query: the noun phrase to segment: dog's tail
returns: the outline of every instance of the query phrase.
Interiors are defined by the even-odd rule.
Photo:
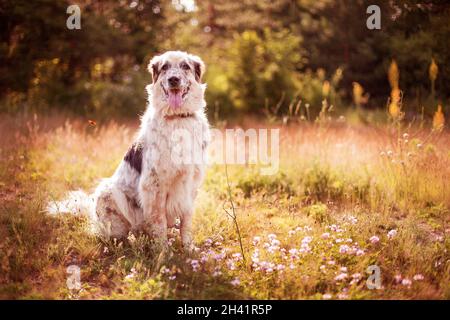
[[[47,213],[51,215],[68,214],[78,215],[82,215],[87,216],[91,221],[94,217],[95,207],[95,198],[93,194],[90,195],[81,190],[69,192],[64,200],[60,201],[52,201],[48,203],[46,210]]]

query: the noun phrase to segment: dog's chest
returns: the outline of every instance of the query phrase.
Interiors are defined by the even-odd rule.
[[[179,179],[180,177],[189,173],[197,167],[203,165],[205,160],[206,152],[205,147],[206,141],[203,123],[196,119],[176,119],[160,123],[154,123],[148,135],[148,148],[149,158],[147,156],[148,166],[156,172],[160,180],[169,181],[175,179]]]

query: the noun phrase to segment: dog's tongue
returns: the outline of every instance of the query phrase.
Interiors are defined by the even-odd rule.
[[[181,107],[182,101],[182,91],[180,90],[169,90],[169,94],[168,101],[171,108],[176,109]]]

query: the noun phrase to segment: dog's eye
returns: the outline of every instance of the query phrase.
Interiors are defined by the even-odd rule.
[[[163,65],[161,69],[164,71],[168,70],[169,66],[170,65],[166,63],[166,64]]]
[[[182,64],[180,65],[183,70],[190,70],[190,66],[185,62],[182,62],[184,63],[180,63]]]

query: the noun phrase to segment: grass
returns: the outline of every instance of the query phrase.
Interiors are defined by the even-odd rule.
[[[67,191],[78,189],[92,190],[99,179],[111,175],[133,138],[138,123],[100,123],[94,126],[83,120],[61,117],[1,117],[0,122],[1,146],[0,167],[0,297],[10,299],[232,299],[450,299],[449,223],[450,193],[450,133],[405,126],[348,124],[342,121],[311,124],[304,123],[280,126],[280,171],[273,176],[261,176],[256,166],[228,166],[229,189],[224,166],[211,166],[197,200],[193,229],[197,251],[189,257],[182,252],[178,229],[170,230],[170,241],[173,254],[162,260],[151,248],[149,239],[143,235],[130,235],[127,239],[103,241],[87,233],[88,222],[79,216],[48,217],[42,212],[48,199],[61,199]],[[371,264],[381,268],[382,288],[371,290],[366,287],[367,269]],[[80,267],[82,288],[74,291],[67,288],[67,267],[74,264]],[[248,123],[244,126],[264,127],[265,123]],[[236,216],[234,221],[230,200],[234,204]],[[241,249],[236,222],[242,242]]]

